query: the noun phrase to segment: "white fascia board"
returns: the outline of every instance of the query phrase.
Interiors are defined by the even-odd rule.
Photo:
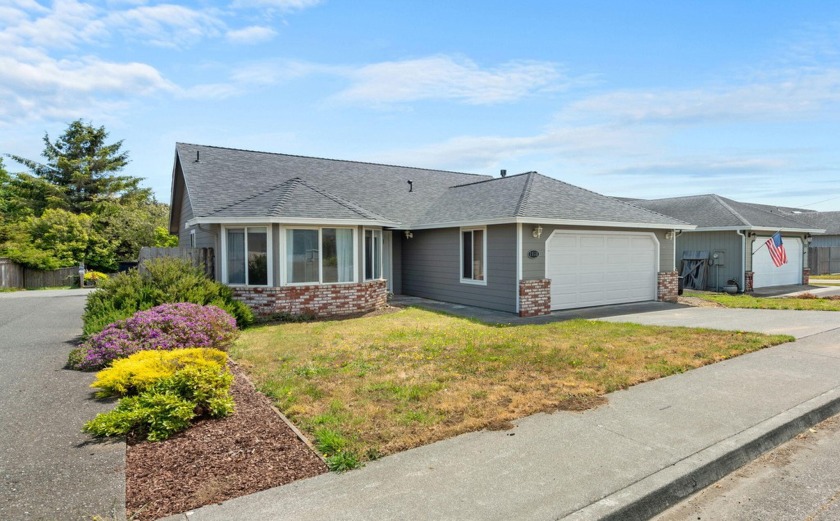
[[[678,225],[672,224],[634,223],[622,222],[579,220],[534,218],[529,217],[503,218],[489,219],[470,221],[446,222],[411,226],[399,226],[394,229],[401,230],[415,230],[460,227],[483,226],[489,225],[527,223],[538,224],[544,224],[560,226],[589,227],[628,228],[675,230],[694,230],[697,226],[689,224]]]
[[[769,232],[774,233],[778,231],[789,233],[804,233],[817,234],[822,232],[818,229],[800,228],[784,228],[757,226],[733,226],[729,227],[696,227],[696,229],[686,231],[704,232],[727,231],[740,231]]]
[[[332,225],[341,226],[369,226],[392,227],[398,223],[389,221],[385,221],[358,219],[334,219],[312,218],[291,218],[269,217],[231,217],[227,218],[209,217],[198,217],[190,220],[185,223],[185,227],[201,224],[243,225],[252,224],[281,224],[319,226],[328,226]]]

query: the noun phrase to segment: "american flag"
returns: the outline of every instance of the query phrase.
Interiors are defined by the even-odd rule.
[[[787,257],[780,232],[776,232],[771,238],[766,241],[766,245],[773,262],[776,267],[781,267],[782,265],[787,263]]]

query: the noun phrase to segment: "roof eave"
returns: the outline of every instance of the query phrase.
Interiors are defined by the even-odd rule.
[[[443,222],[396,226],[395,229],[406,230],[416,230],[442,228],[496,225],[502,224],[535,223],[562,226],[591,227],[660,229],[665,230],[693,230],[697,226],[689,224],[634,223],[630,222],[600,221],[561,219],[549,219],[534,217],[504,217],[501,218]]]
[[[315,226],[331,225],[340,226],[370,226],[393,227],[400,225],[392,221],[371,219],[346,219],[312,218],[266,217],[196,217],[186,222],[185,227],[204,224],[240,225],[255,224],[285,224]]]
[[[759,226],[737,226],[715,227],[706,227],[701,225],[696,227],[693,231],[700,232],[729,231],[745,231],[770,232],[774,233],[778,231],[790,233],[806,233],[815,234],[824,233],[824,230],[809,228],[795,228]]]

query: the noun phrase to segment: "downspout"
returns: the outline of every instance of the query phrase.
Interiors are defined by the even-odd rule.
[[[742,237],[742,267],[740,271],[741,289],[742,293],[746,291],[745,284],[746,255],[746,234],[741,231],[743,230],[736,230],[736,233]]]
[[[522,277],[523,269],[522,264],[523,242],[522,227],[523,227],[522,223],[516,223],[516,277],[515,286],[516,290],[515,295],[515,312],[518,316],[520,312],[520,301],[519,288]]]

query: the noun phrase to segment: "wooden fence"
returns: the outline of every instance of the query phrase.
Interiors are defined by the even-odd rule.
[[[141,269],[144,261],[146,260],[164,257],[176,257],[188,260],[195,266],[203,266],[206,275],[211,279],[215,279],[215,260],[213,248],[196,248],[180,247],[168,248],[142,247],[139,256],[139,262]]]
[[[840,273],[840,247],[809,247],[808,258],[809,256],[809,266],[812,275],[819,275],[835,273]]]
[[[70,286],[78,283],[78,267],[72,267],[55,270],[47,271],[36,270],[24,267],[6,258],[0,258],[0,287],[5,288],[14,288],[37,289],[47,287],[51,287]]]

